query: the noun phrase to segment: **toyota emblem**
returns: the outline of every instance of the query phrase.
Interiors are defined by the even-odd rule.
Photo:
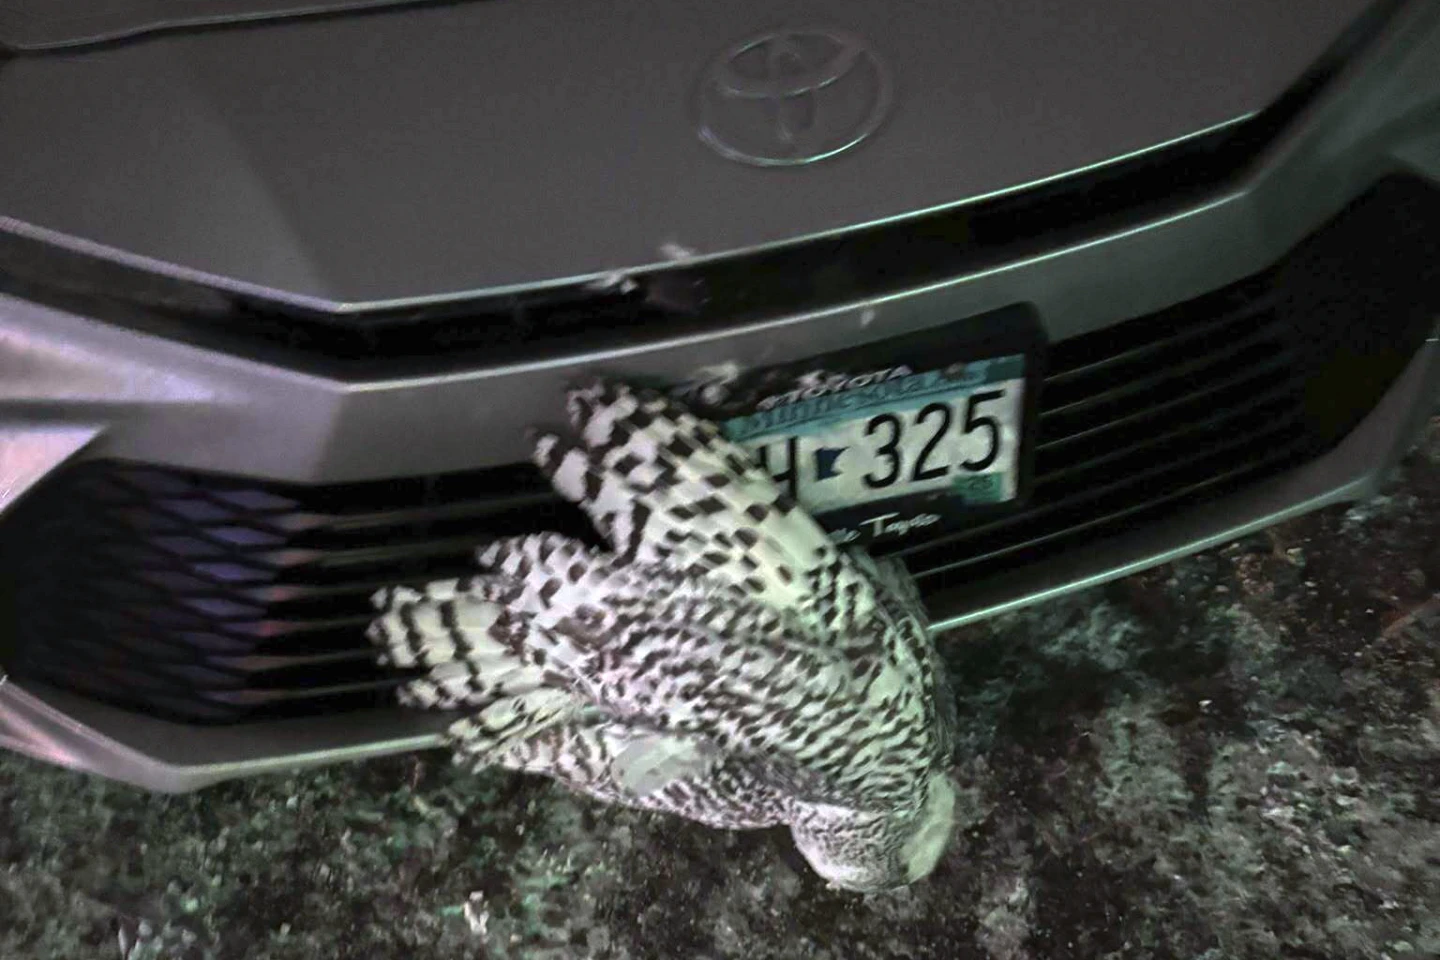
[[[728,159],[759,166],[788,166],[805,164],[831,157],[863,141],[880,126],[890,106],[894,90],[886,67],[868,43],[854,34],[836,29],[819,28],[768,32],[737,43],[717,56],[706,68],[696,92],[698,134],[705,143]]]

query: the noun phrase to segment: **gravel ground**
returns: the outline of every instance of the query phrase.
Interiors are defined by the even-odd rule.
[[[1328,510],[1218,550],[955,633],[944,640],[965,721],[956,774],[965,785],[962,831],[932,879],[899,893],[867,897],[830,891],[810,873],[781,832],[721,833],[668,818],[603,807],[531,778],[465,775],[437,753],[232,784],[181,797],[158,796],[0,756],[0,958],[146,958],[756,958],[1395,958],[1440,956],[1440,420],[1377,498],[1353,508]]]

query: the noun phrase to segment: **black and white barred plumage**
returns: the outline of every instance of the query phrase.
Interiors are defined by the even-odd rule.
[[[836,547],[819,526],[719,429],[659,395],[600,380],[568,394],[570,432],[537,436],[534,460],[560,493],[583,508],[612,550],[605,553],[555,533],[492,542],[479,552],[480,573],[467,579],[380,591],[371,635],[390,664],[425,671],[400,691],[406,705],[467,711],[450,731],[459,756],[475,764],[542,773],[603,800],[681,815],[722,829],[789,825],[801,851],[820,874],[840,886],[870,891],[909,883],[931,872],[950,833],[954,795],[946,769],[954,717],[917,591],[902,566]]]

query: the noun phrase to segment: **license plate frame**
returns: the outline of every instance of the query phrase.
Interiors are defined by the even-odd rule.
[[[889,552],[1024,508],[1032,490],[1036,431],[1046,343],[1038,317],[1030,306],[1018,305],[942,325],[788,363],[740,371],[736,365],[712,369],[671,390],[699,413],[718,422],[729,438],[750,450],[838,542]],[[1011,414],[1010,448],[1000,451],[1004,422],[996,422],[997,457],[1010,458],[1003,482],[1010,495],[999,501],[969,498],[951,488],[956,463],[946,460],[952,475],[926,477],[924,484],[905,482],[894,496],[872,495],[848,504],[832,482],[824,496],[815,493],[818,484],[842,480],[854,488],[866,463],[864,443],[824,445],[834,436],[855,440],[855,422],[890,415],[898,444],[907,421],[917,429],[931,429],[931,452],[961,414],[967,398],[994,389],[1004,383]],[[757,451],[757,445],[770,446],[778,440],[790,451],[801,451],[796,464]],[[938,468],[938,459],[914,463],[913,477]],[[875,432],[883,442],[891,425],[887,420]],[[997,477],[999,470],[980,470],[967,475]],[[863,486],[884,476],[869,470]],[[899,464],[885,463],[908,471],[914,456]],[[950,404],[948,419],[936,407]],[[915,422],[920,411],[928,411],[924,422]],[[795,444],[786,437],[809,437]]]

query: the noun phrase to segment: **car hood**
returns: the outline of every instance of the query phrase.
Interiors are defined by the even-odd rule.
[[[324,1],[216,0],[212,3],[51,1],[15,4],[0,22],[0,41],[16,52],[0,68],[0,228],[208,282],[332,309],[403,303],[590,278],[821,235],[1015,190],[1245,119],[1277,99],[1368,5],[1366,0],[1311,0],[1298,17],[1292,0],[1088,1],[911,0],[901,7],[858,0],[730,0],[724,4],[662,0],[513,0],[436,4],[333,3],[349,13],[313,17]],[[717,77],[729,83],[718,117],[711,108]]]

